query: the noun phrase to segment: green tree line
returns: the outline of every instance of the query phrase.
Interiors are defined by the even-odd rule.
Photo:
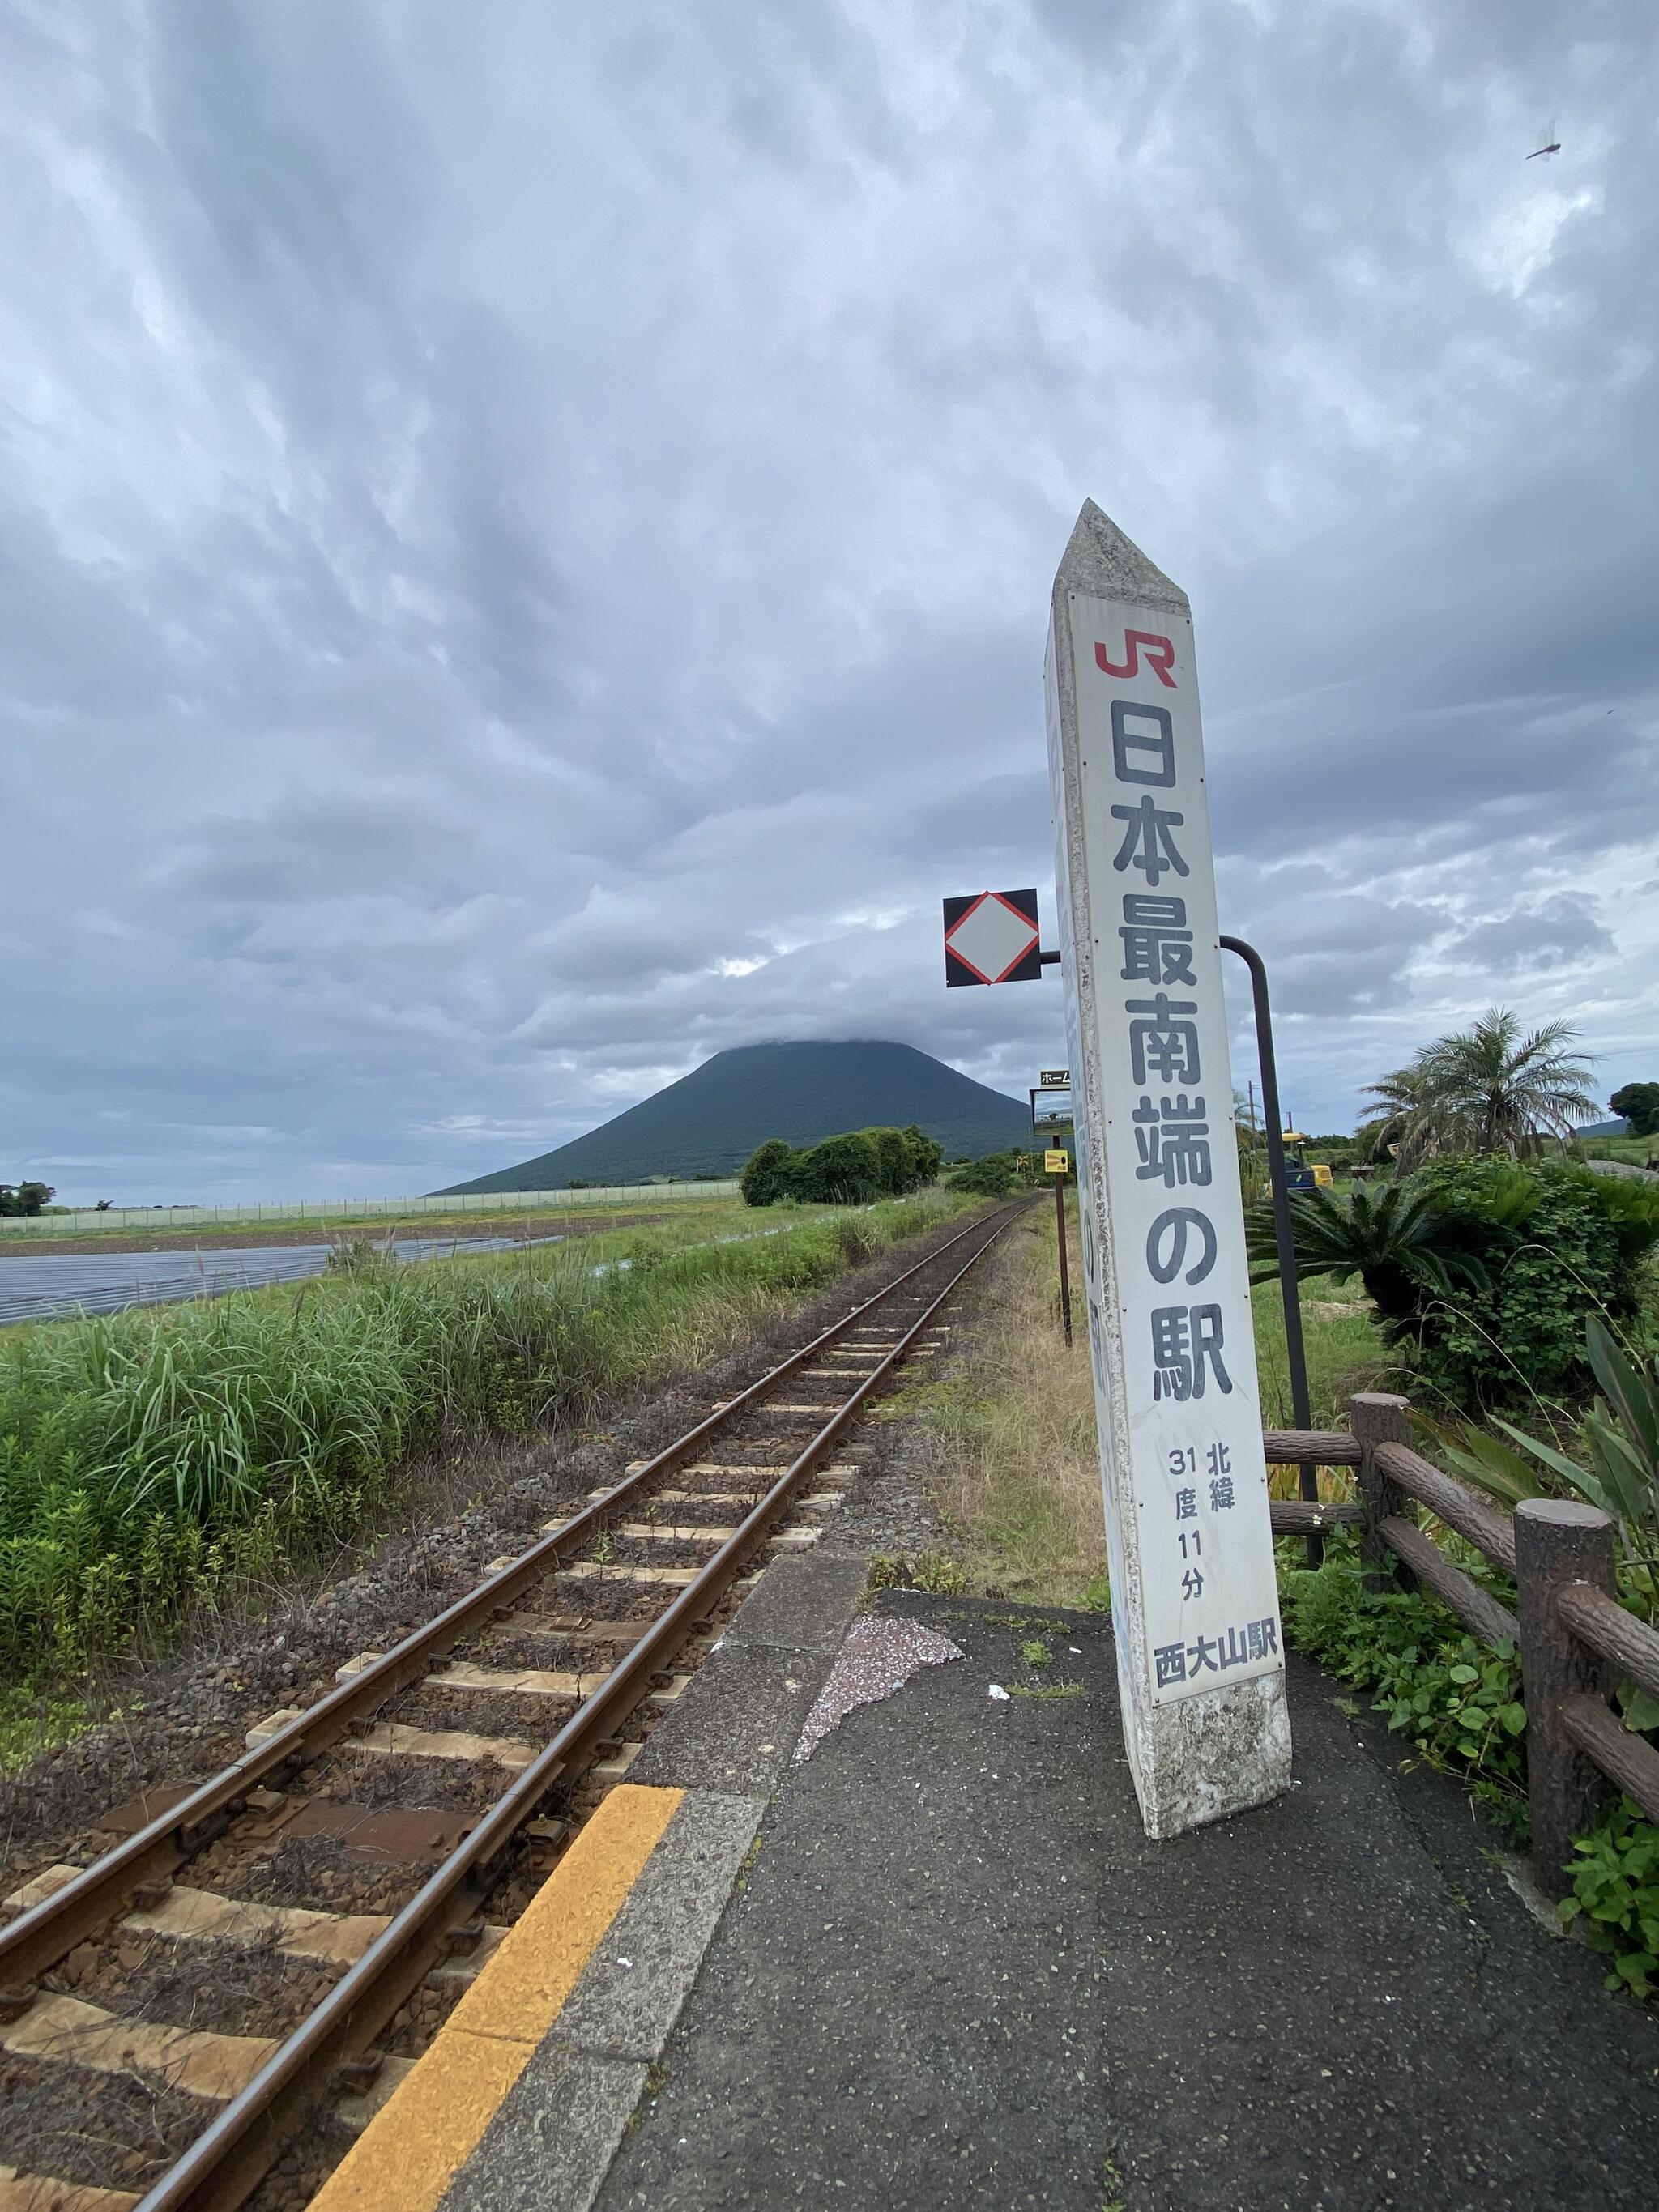
[[[0,1183],[0,1216],[38,1216],[56,1194],[53,1188],[37,1181],[27,1181],[19,1185]]]
[[[738,1178],[743,1198],[750,1206],[764,1206],[784,1201],[839,1204],[870,1203],[879,1198],[904,1195],[933,1182],[937,1178],[944,1149],[914,1123],[904,1128],[877,1127],[833,1135],[808,1148],[795,1148],[779,1138],[765,1141],[754,1152]]]

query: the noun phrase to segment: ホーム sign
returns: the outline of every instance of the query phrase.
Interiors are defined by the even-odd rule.
[[[1185,596],[1091,503],[1085,507],[1055,581],[1048,661],[1048,741],[1083,1249],[1120,1684],[1130,1760],[1148,1832],[1165,1836],[1272,1797],[1288,1780],[1290,1742],[1244,1243],[1191,617]]]

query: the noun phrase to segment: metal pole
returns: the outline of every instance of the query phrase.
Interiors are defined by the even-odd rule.
[[[1066,1176],[1057,1175],[1054,1179],[1056,1204],[1059,1276],[1062,1320],[1066,1343],[1069,1348],[1073,1343],[1073,1322],[1069,1281],[1065,1194]]]
[[[1243,958],[1250,973],[1263,1098],[1263,1106],[1294,1424],[1304,1431],[1312,1427],[1290,1203],[1285,1170],[1267,972],[1261,957],[1253,946],[1236,937],[1221,935],[1220,946]],[[1304,1462],[1299,1468],[1298,1488],[1303,1499],[1316,1502],[1318,1492],[1316,1464]],[[1323,1559],[1323,1538],[1316,1533],[1306,1538],[1308,1565],[1316,1568]]]

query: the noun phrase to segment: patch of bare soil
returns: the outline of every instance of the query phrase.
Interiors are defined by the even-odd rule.
[[[218,2106],[136,2074],[112,2075],[0,2053],[0,2103],[6,2112],[6,2157],[20,2172],[43,2174],[82,2185],[142,2191],[178,2159],[216,2114]]]
[[[539,1670],[574,1672],[586,1675],[611,1672],[631,1647],[625,1644],[603,1644],[571,1635],[541,1637],[526,1633],[501,1634],[470,1647],[465,1656],[474,1663],[505,1671]]]
[[[459,1977],[422,1982],[392,2019],[376,2045],[395,2057],[416,2057],[424,2050],[464,1994],[467,1984]]]
[[[422,1685],[399,1701],[386,1717],[397,1723],[429,1730],[460,1730],[491,1737],[519,1739],[542,1744],[548,1742],[576,1709],[577,1698],[514,1692],[471,1690],[447,1691]]]
[[[616,1535],[611,1540],[610,1563],[616,1565],[628,1565],[647,1567],[701,1567],[712,1557],[715,1547],[707,1540],[636,1537]]]
[[[310,1796],[380,1808],[400,1808],[470,1813],[486,1809],[501,1796],[514,1777],[495,1761],[463,1762],[443,1759],[416,1758],[393,1753],[360,1753],[346,1747],[325,1758],[307,1771],[301,1784]]]
[[[41,1979],[43,1987],[93,2003],[125,2019],[151,2021],[199,2032],[250,2036],[282,2036],[325,1995],[342,1970],[290,1957],[270,1944],[179,1942],[117,1930],[106,1940],[81,1944]]]
[[[266,1905],[334,1911],[345,1914],[394,1912],[405,1904],[432,1870],[432,1861],[387,1860],[327,1836],[305,1836],[283,1839],[272,1848],[252,1850],[227,1843],[192,1861],[187,1875],[189,1884]]]
[[[576,1579],[562,1579],[559,1585],[562,1595],[575,1589],[584,1607],[596,1621],[633,1620],[644,1607],[656,1601],[658,1611],[663,1610],[675,1592],[666,1586],[645,1584],[614,1570]]]
[[[246,2212],[303,2212],[329,2176],[345,2156],[355,2139],[349,2130],[330,2112],[321,2112],[313,2115],[246,2202]]]

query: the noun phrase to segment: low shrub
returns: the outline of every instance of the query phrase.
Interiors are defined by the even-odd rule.
[[[1659,1238],[1659,1189],[1570,1164],[1492,1159],[1434,1162],[1402,1182],[1339,1195],[1322,1189],[1299,1196],[1291,1211],[1298,1274],[1358,1275],[1376,1306],[1385,1341],[1406,1355],[1418,1379],[1414,1391],[1459,1413],[1584,1392],[1589,1382],[1583,1349],[1587,1319],[1595,1313],[1617,1326],[1638,1316],[1646,1260]],[[1248,1232],[1255,1280],[1277,1272],[1270,1206],[1258,1204],[1248,1214]]]
[[[746,1204],[761,1207],[787,1201],[842,1205],[871,1203],[883,1197],[902,1196],[935,1182],[943,1149],[914,1124],[903,1128],[878,1127],[833,1135],[808,1148],[796,1149],[780,1139],[766,1139],[751,1156],[739,1176],[739,1188]]]
[[[1598,1316],[1592,1315],[1586,1324],[1586,1354],[1601,1393],[1579,1423],[1579,1442],[1585,1456],[1579,1460],[1498,1415],[1492,1417],[1507,1442],[1472,1424],[1424,1424],[1455,1472],[1511,1509],[1527,1497],[1566,1493],[1588,1503],[1613,1519],[1618,1534],[1620,1601],[1651,1623],[1659,1618],[1659,1358],[1632,1361]],[[1633,1691],[1645,1701],[1639,1709],[1653,1716],[1638,1723],[1644,1728],[1659,1723],[1659,1701]]]
[[[1016,1151],[988,1155],[951,1171],[945,1179],[946,1188],[969,1195],[995,1198],[1006,1196],[1015,1188],[1018,1178],[1017,1161],[1019,1156]]]
[[[1589,1383],[1583,1348],[1586,1322],[1593,1313],[1617,1324],[1632,1319],[1638,1309],[1642,1262],[1659,1236],[1659,1192],[1576,1166],[1485,1162],[1431,1163],[1412,1179],[1444,1222],[1446,1233],[1477,1261],[1487,1283],[1462,1282],[1417,1316],[1415,1364],[1443,1401],[1462,1409],[1583,1392]]]
[[[325,1265],[330,1274],[355,1274],[396,1264],[394,1255],[386,1243],[360,1233],[335,1238],[331,1242]]]

